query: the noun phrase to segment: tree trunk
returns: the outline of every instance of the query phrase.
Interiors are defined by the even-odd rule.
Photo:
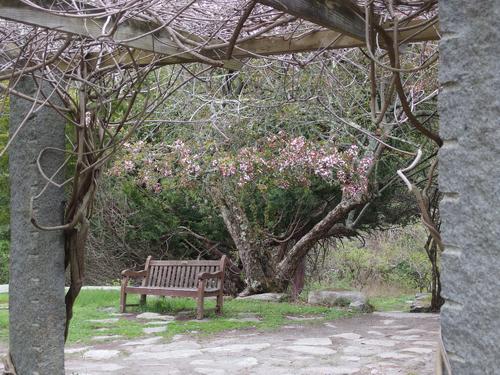
[[[51,177],[64,162],[64,153],[46,149],[50,147],[65,150],[65,119],[54,110],[46,106],[31,114],[18,133],[9,150],[9,163],[11,190],[11,245],[9,319],[10,323],[9,340],[11,358],[18,374],[49,374],[60,375],[64,374],[64,337],[65,315],[64,288],[64,235],[62,231],[40,231],[30,223],[30,199],[40,193],[46,185],[46,181],[39,172],[36,161],[41,151],[46,150],[40,161],[41,166],[46,175]],[[63,221],[65,196],[64,189],[49,185],[42,195],[33,200],[33,215],[45,226],[61,225]],[[10,130],[11,136],[15,133],[32,106],[32,102],[12,96],[10,114]],[[36,96],[37,88],[32,78],[22,77],[15,89],[30,96]],[[64,171],[60,170],[55,180],[61,182],[64,177]],[[42,84],[44,89],[46,94],[50,93],[49,89]]]
[[[335,226],[343,221],[351,211],[362,205],[367,201],[367,197],[363,196],[356,199],[342,199],[340,203],[334,208],[293,246],[279,263],[277,267],[277,272],[275,277],[279,280],[290,280],[296,272],[301,261],[320,239],[335,236]],[[345,231],[345,228],[342,226],[337,228],[341,232]]]
[[[263,243],[252,227],[243,209],[231,193],[218,188],[212,188],[211,193],[221,212],[223,220],[237,248],[243,266],[246,288],[240,295],[247,295],[273,290],[272,273],[268,272],[273,260],[266,255],[266,251],[263,248]]]
[[[441,296],[441,287],[440,274],[438,262],[438,249],[436,243],[432,240],[431,245],[428,249],[427,253],[431,263],[431,303],[430,310],[433,312],[439,312],[441,307],[444,303],[444,300]]]
[[[262,239],[252,226],[243,209],[232,194],[219,188],[211,188],[211,194],[221,212],[225,224],[237,248],[244,270],[246,289],[239,295],[246,295],[265,292],[283,292],[292,283],[292,292],[296,298],[304,286],[304,271],[300,267],[304,265],[306,255],[316,244],[318,240],[334,236],[342,236],[351,230],[340,224],[352,210],[364,204],[368,198],[365,196],[354,199],[344,199],[309,231],[302,236],[295,244],[278,259],[278,256],[273,256],[271,251],[263,245],[267,242]]]
[[[294,277],[293,276],[291,296],[293,301],[297,300],[304,287],[305,283],[306,260],[306,257],[303,257],[300,261],[299,265],[297,267]]]

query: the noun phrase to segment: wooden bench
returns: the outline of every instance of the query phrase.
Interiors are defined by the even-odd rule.
[[[139,271],[127,270],[122,271],[120,311],[125,312],[126,306],[138,306],[126,304],[127,294],[141,294],[140,305],[146,304],[146,295],[182,297],[191,297],[197,299],[197,319],[203,319],[204,296],[217,296],[216,313],[221,314],[223,305],[223,290],[226,255],[219,260],[197,260],[175,261],[153,260],[150,255],[146,261],[144,270]],[[141,281],[140,285],[136,286],[129,285],[130,278]]]

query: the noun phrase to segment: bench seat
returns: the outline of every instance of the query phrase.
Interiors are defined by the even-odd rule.
[[[141,294],[163,296],[198,296],[198,289],[188,288],[173,288],[155,287],[129,286],[125,289],[126,293]],[[204,293],[205,296],[214,296],[218,294],[220,290],[219,288],[205,288]]]

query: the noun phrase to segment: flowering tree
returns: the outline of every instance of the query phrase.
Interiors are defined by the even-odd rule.
[[[147,144],[142,141],[125,144],[125,153],[113,166],[109,172],[115,175],[132,174],[138,183],[156,193],[163,189],[168,179],[186,187],[200,183],[218,208],[238,251],[239,258],[243,265],[248,293],[269,290],[281,290],[286,288],[304,256],[319,239],[347,233],[347,228],[340,226],[332,230],[331,225],[326,225],[313,235],[306,232],[301,237],[300,250],[290,245],[278,247],[279,240],[274,241],[250,220],[237,197],[238,192],[253,184],[263,191],[273,187],[285,189],[295,186],[309,186],[314,178],[340,188],[343,202],[349,202],[353,205],[362,204],[368,195],[368,171],[373,161],[371,155],[361,155],[358,146],[352,145],[342,152],[332,141],[309,140],[303,136],[293,137],[282,131],[277,134],[268,136],[258,141],[256,145],[235,150],[219,148],[209,144],[188,145],[179,139],[170,145],[163,143]],[[338,220],[350,210],[337,209]],[[290,241],[295,235],[296,227],[288,235]]]

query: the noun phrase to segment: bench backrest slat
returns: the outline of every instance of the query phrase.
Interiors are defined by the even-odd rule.
[[[148,259],[146,269],[148,273],[143,285],[149,287],[182,288],[196,289],[198,286],[198,275],[204,272],[212,273],[220,271],[222,265],[221,261],[206,260],[182,261],[168,261]],[[208,279],[206,283],[206,288],[216,288],[220,287],[220,279]]]

